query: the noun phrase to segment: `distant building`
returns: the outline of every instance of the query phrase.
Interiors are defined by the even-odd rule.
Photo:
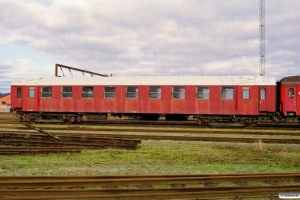
[[[11,106],[11,94],[10,93],[0,96],[0,108],[10,108]]]

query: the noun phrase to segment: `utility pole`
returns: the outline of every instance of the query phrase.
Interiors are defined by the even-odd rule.
[[[260,26],[260,57],[259,68],[259,72],[260,76],[265,76],[265,0],[259,0],[260,6],[259,10]]]

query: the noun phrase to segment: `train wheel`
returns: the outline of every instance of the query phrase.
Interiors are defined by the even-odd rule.
[[[82,122],[82,116],[80,115],[76,117],[75,122],[79,122],[78,123]]]
[[[74,116],[70,116],[64,119],[64,120],[66,124],[70,124],[75,122],[76,121]]]
[[[198,125],[204,128],[209,128],[209,125],[204,123],[204,119],[200,118],[197,120]]]
[[[203,126],[203,122],[202,119],[198,119],[197,121],[198,125]]]
[[[245,119],[243,124],[245,128],[251,128],[254,124],[251,119]]]

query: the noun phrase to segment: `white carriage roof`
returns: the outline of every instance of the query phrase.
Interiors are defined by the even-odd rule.
[[[105,85],[109,86],[126,85],[155,85],[159,86],[168,85],[218,85],[276,85],[275,78],[270,77],[258,76],[127,76],[101,77],[95,76],[93,77],[49,77],[31,78],[15,79],[12,83],[12,85],[27,85],[31,86],[38,85],[44,86],[59,85],[80,85],[84,86],[95,85]]]

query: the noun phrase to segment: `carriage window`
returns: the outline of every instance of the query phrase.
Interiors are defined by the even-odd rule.
[[[261,100],[265,100],[266,98],[266,88],[261,88],[261,93],[260,97],[261,95]]]
[[[82,98],[93,98],[93,87],[83,87],[82,90]]]
[[[126,98],[138,98],[138,87],[127,87],[126,92]]]
[[[29,97],[32,98],[34,97],[34,93],[35,89],[34,87],[29,87]]]
[[[289,98],[294,98],[294,90],[295,89],[291,88],[289,90]]]
[[[62,98],[72,98],[72,87],[62,87]]]
[[[6,101],[1,101],[2,106],[3,105],[6,105]]]
[[[159,86],[150,86],[149,89],[149,98],[153,98],[160,99],[161,97],[161,87]]]
[[[185,87],[175,87],[177,86],[173,87],[173,98],[175,98],[184,99],[185,97]]]
[[[196,95],[198,99],[209,99],[209,87],[197,87],[197,91]]]
[[[21,98],[21,92],[22,94],[21,89],[19,86],[17,89],[17,98]]]
[[[115,87],[104,87],[104,98],[115,98]]]
[[[234,99],[234,87],[222,87],[221,93],[222,99]]]
[[[242,98],[245,99],[249,99],[250,97],[250,92],[249,87],[242,87]]]
[[[43,98],[50,98],[51,96],[51,87],[42,87],[41,96]]]

